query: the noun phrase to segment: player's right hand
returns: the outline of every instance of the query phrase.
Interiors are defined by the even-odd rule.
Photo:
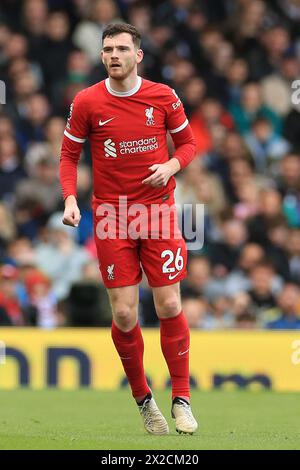
[[[80,211],[77,204],[76,198],[73,196],[68,196],[65,201],[65,208],[63,218],[63,224],[75,227],[78,227],[81,218]]]

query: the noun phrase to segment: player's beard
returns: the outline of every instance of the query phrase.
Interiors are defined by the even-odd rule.
[[[136,65],[135,62],[130,61],[126,62],[128,63],[122,64],[120,68],[111,68],[106,66],[106,69],[109,76],[113,79],[119,81],[125,80],[135,69]]]

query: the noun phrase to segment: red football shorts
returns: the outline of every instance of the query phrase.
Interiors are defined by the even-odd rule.
[[[108,288],[120,287],[138,284],[142,278],[142,270],[145,271],[150,287],[157,287],[169,285],[180,281],[186,277],[187,247],[178,226],[177,214],[173,196],[169,196],[169,200],[156,204],[146,205],[128,203],[115,206],[93,202],[94,234],[99,262],[104,284]]]

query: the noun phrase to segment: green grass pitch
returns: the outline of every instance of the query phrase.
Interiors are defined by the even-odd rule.
[[[170,425],[170,435],[159,437],[149,435],[144,431],[138,411],[128,390],[113,392],[99,392],[90,390],[64,391],[55,390],[33,391],[24,389],[13,391],[0,391],[0,449],[96,449],[110,450],[137,449],[156,450],[241,449],[300,449],[300,428],[299,424],[300,394],[290,393],[231,391],[193,392],[192,399],[194,413],[199,422],[199,430],[193,436],[176,434],[174,427],[174,423],[170,416],[170,394],[166,391],[155,393],[156,401],[165,415]]]

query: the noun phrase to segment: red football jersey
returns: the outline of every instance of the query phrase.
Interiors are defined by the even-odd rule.
[[[62,159],[66,157],[76,160],[76,151],[72,157],[70,149],[70,140],[81,144],[88,138],[91,146],[93,169],[94,196],[98,202],[116,203],[120,195],[128,197],[128,201],[135,201],[147,203],[159,201],[167,194],[173,191],[175,187],[175,180],[172,176],[165,187],[154,188],[141,182],[153,173],[148,169],[152,164],[164,163],[169,160],[166,137],[168,131],[175,134],[186,128],[188,122],[181,102],[175,92],[170,87],[138,77],[137,85],[131,90],[127,92],[117,92],[111,89],[108,78],[78,93],[70,109],[70,114],[64,134],[64,140],[62,148]],[[62,181],[65,198],[69,193],[66,174]]]

